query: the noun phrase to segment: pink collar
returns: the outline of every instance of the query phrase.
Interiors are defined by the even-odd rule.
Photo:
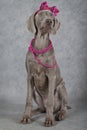
[[[34,48],[33,47],[32,45],[35,39],[32,39],[30,43],[30,45],[28,49],[30,52],[31,50],[31,52],[34,57],[38,62],[38,63],[47,68],[55,68],[57,64],[55,59],[55,63],[52,65],[44,64],[41,60],[36,57],[38,56],[35,56],[35,52],[37,54],[43,54],[49,51],[53,48],[52,43],[50,40],[50,45],[46,48],[42,50],[38,50]]]

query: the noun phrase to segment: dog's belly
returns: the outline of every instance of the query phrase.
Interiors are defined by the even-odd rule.
[[[41,95],[46,93],[48,90],[48,79],[46,75],[46,68],[44,71],[44,67],[41,66],[37,64],[36,65],[35,64],[33,68],[32,66],[32,70],[31,70],[34,81],[34,85],[37,91],[38,91],[42,94]]]
[[[48,97],[46,96],[49,94],[44,93],[46,94],[41,94],[35,87],[34,92],[34,99],[35,101],[42,110],[46,110],[48,102],[47,104],[47,101]],[[59,110],[61,103],[60,105],[60,101],[58,97],[58,91],[56,91],[54,95],[54,105],[53,110],[54,112]]]
[[[36,63],[36,64],[33,65],[33,63],[31,69],[32,75],[34,79],[34,99],[35,101],[42,110],[45,109],[46,111],[47,106],[48,92],[48,79],[46,75],[46,69],[40,65]],[[54,111],[57,111],[59,109],[60,105],[60,103],[58,97],[58,92],[57,89],[54,95],[54,108],[53,106]]]
[[[34,77],[34,83],[36,90],[40,95],[45,96],[47,95],[48,91],[48,83],[47,78],[44,74],[43,76],[39,75],[38,77],[37,73]]]

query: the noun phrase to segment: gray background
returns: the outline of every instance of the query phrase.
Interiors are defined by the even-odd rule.
[[[19,122],[21,118],[24,111],[24,107],[25,103],[27,87],[26,80],[25,57],[30,40],[33,38],[33,34],[27,31],[26,22],[27,18],[35,11],[38,9],[40,4],[43,0],[0,0],[0,118],[0,130],[8,130],[41,129],[46,129],[42,125],[45,117],[44,115],[39,117],[34,119],[35,121],[30,125],[22,126]],[[61,27],[55,36],[51,36],[55,50],[56,57],[58,64],[60,67],[62,76],[66,82],[66,86],[68,93],[69,105],[73,106],[69,112],[68,117],[63,121],[59,123],[54,127],[48,129],[57,129],[61,130],[65,129],[74,130],[87,130],[87,104],[87,47],[87,0],[47,0],[50,6],[56,5],[59,8],[60,12],[57,17],[61,23]]]

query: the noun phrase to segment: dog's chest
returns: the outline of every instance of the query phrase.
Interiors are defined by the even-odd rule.
[[[43,94],[45,93],[43,92],[46,92],[48,88],[48,80],[46,74],[46,72],[43,67],[37,66],[38,65],[34,66],[33,70],[32,71],[33,76],[34,80],[34,84],[36,88],[36,90]]]

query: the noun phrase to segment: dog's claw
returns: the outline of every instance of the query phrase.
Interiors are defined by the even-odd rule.
[[[56,121],[60,121],[64,119],[66,115],[66,112],[63,110],[60,111],[56,114],[55,119]]]
[[[22,124],[27,124],[31,123],[31,119],[27,116],[24,116],[22,120],[21,121]]]
[[[54,121],[48,118],[46,118],[45,122],[45,126],[48,127],[52,126],[54,123]]]

